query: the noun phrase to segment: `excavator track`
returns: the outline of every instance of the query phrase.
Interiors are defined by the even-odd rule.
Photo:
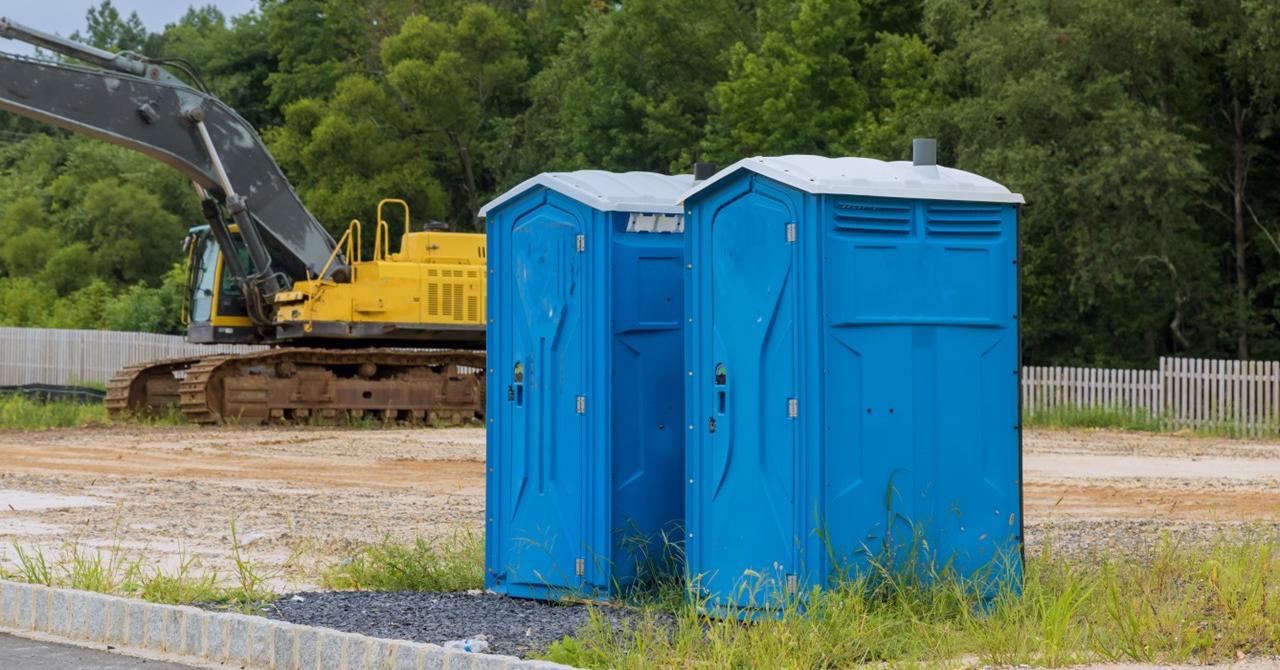
[[[163,413],[179,404],[179,375],[204,358],[199,356],[158,360],[124,367],[108,381],[104,403],[109,415],[115,417],[134,415],[153,415]]]
[[[205,358],[189,368],[183,382],[179,384],[179,408],[189,422],[200,424],[221,424],[221,416],[213,412],[211,406],[209,380],[215,371],[229,356],[218,355]],[[218,392],[214,390],[215,400]]]
[[[459,424],[484,419],[484,353],[464,351],[411,351],[384,349],[350,349],[279,348],[243,354],[209,356],[189,365],[179,385],[179,408],[190,422],[200,424],[330,423],[348,418],[373,418],[387,422],[421,422]]]

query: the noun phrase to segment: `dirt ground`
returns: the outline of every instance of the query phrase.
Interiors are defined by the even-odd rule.
[[[283,589],[316,587],[321,571],[362,545],[389,535],[398,539],[432,538],[481,529],[484,500],[484,437],[482,429],[331,430],[311,429],[113,428],[0,433],[0,563],[12,568],[16,544],[55,553],[69,542],[106,548],[115,546],[172,567],[181,555],[198,556],[203,566],[229,575],[232,519],[249,556]],[[1098,535],[1098,528],[1118,529],[1232,525],[1242,522],[1280,523],[1280,442],[1102,431],[1028,431],[1025,438],[1026,517],[1029,543],[1060,530],[1069,536]]]
[[[0,557],[12,570],[15,542],[22,546],[37,545],[54,553],[67,542],[136,552],[171,569],[182,555],[198,556],[202,565],[225,576],[231,571],[231,523],[234,518],[240,543],[280,588],[316,586],[321,570],[363,545],[387,536],[403,539],[436,538],[481,527],[484,501],[484,437],[482,429],[325,430],[157,428],[119,428],[0,433]]]
[[[1030,525],[1072,520],[1146,520],[1170,522],[1280,522],[1280,440],[1257,441],[1127,432],[1085,431],[1028,431],[1024,440],[1025,521]]]

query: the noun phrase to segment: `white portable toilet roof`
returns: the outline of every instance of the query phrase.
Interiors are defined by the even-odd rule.
[[[798,189],[817,194],[853,195],[998,203],[1025,203],[1023,197],[994,181],[963,170],[933,165],[917,166],[908,161],[887,162],[875,159],[852,157],[832,158],[810,155],[790,155],[777,157],[753,157],[740,160],[701,182],[685,193],[682,201],[741,170],[749,170]]]
[[[616,173],[598,170],[580,170],[569,172],[546,172],[528,179],[484,205],[480,211],[480,216],[484,217],[493,209],[537,186],[543,186],[601,211],[613,211],[675,214],[683,212],[680,204],[681,196],[694,185],[692,175],[667,175],[639,171]]]

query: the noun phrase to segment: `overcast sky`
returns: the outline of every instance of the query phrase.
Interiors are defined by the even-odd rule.
[[[101,0],[0,0],[0,15],[34,28],[68,37],[74,31],[84,29],[86,12],[90,7],[99,5]],[[228,17],[245,13],[257,7],[257,0],[113,0],[113,4],[124,18],[135,11],[149,31],[161,31],[167,23],[176,22],[191,5],[203,6],[215,5]],[[34,50],[24,43],[11,40],[0,39],[0,51],[31,55]]]

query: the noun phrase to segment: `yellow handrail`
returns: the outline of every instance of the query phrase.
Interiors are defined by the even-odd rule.
[[[349,235],[346,252],[348,262],[352,264],[359,263],[362,259],[362,230],[361,225],[358,219],[354,219],[349,223],[348,233],[355,232]]]
[[[375,231],[374,255],[373,260],[382,260],[389,257],[389,229],[388,225],[385,221],[379,220]]]
[[[350,239],[352,234],[353,226],[349,226],[347,230],[339,240],[335,246],[318,276],[319,281],[323,281],[330,267],[336,258],[339,251],[346,244],[349,250],[351,244]]]
[[[410,209],[408,204],[405,200],[396,198],[384,198],[378,202],[376,215],[380,225],[386,225],[383,219],[382,214],[383,207],[388,204],[398,204],[404,209],[404,236],[410,232]],[[384,239],[384,244],[387,244],[387,251],[386,256],[389,257],[389,243],[388,239]],[[402,243],[401,248],[403,252],[404,238],[402,235]],[[386,238],[389,238],[389,226]]]

